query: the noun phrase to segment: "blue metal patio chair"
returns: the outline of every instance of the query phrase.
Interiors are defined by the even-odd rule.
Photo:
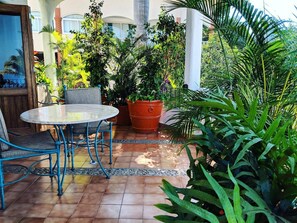
[[[8,134],[4,118],[0,108],[0,189],[1,205],[1,209],[5,209],[5,200],[4,187],[18,182],[27,177],[30,173],[42,176],[50,176],[51,178],[55,176],[57,177],[58,189],[58,196],[62,196],[62,183],[60,173],[60,142],[55,142],[49,131],[46,131],[23,136],[14,136],[10,141]],[[19,166],[24,171],[22,176],[15,180],[9,182],[5,182],[4,175],[4,169],[9,166]],[[15,165],[10,163],[4,165],[4,161],[10,161],[22,159],[30,157],[41,157],[40,160],[35,161],[28,167],[17,164]],[[44,174],[37,173],[34,169],[35,165],[44,160],[49,160],[49,172]],[[55,165],[52,164],[52,155],[56,155],[56,161]]]
[[[72,169],[74,169],[74,150],[79,146],[86,146],[88,150],[89,155],[91,159],[91,163],[95,164],[96,162],[92,156],[90,148],[91,142],[89,136],[96,133],[97,130],[101,135],[101,139],[93,142],[101,146],[101,151],[103,152],[105,146],[109,148],[109,152],[110,164],[112,164],[112,122],[108,122],[107,120],[103,120],[100,124],[99,130],[97,129],[99,122],[94,122],[86,124],[78,124],[70,126],[70,137],[71,151],[70,149],[72,164]],[[65,100],[65,104],[102,104],[101,97],[101,91],[100,86],[98,87],[90,88],[68,89],[64,86]],[[81,140],[74,141],[74,137],[79,135],[83,135],[85,139]],[[109,138],[108,143],[105,144],[104,133],[109,133]]]

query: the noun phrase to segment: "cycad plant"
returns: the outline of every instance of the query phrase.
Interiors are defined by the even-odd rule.
[[[280,115],[275,120],[269,116],[269,106],[264,107],[255,99],[247,110],[239,94],[234,93],[234,100],[221,94],[206,94],[198,100],[187,103],[200,109],[199,114],[193,119],[194,127],[201,130],[201,134],[195,135],[188,139],[183,148],[189,156],[190,165],[187,173],[190,178],[186,189],[172,187],[164,185],[165,193],[184,195],[185,202],[177,202],[176,198],[169,197],[173,207],[157,205],[164,210],[178,215],[175,217],[158,217],[158,219],[167,222],[183,220],[206,222],[203,214],[186,210],[190,203],[198,209],[203,209],[205,214],[209,212],[216,216],[220,222],[297,222],[296,200],[297,194],[297,174],[296,157],[297,131],[291,128],[293,122]],[[237,221],[229,221],[226,210],[236,208],[242,209],[239,214],[231,211]],[[232,205],[223,206],[226,199],[220,198],[223,193],[228,193],[228,198],[232,201]],[[209,171],[217,183],[216,186],[211,186],[211,181],[205,171]],[[232,193],[235,189],[240,191],[240,196],[232,197]],[[195,145],[196,153],[191,153],[192,146]],[[245,221],[237,220],[238,216]],[[239,184],[238,189],[233,186]]]

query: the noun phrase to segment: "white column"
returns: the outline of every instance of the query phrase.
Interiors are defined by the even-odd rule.
[[[50,79],[51,80],[54,87],[54,88],[57,86],[57,82],[56,69],[52,66],[56,63],[55,58],[54,50],[50,43],[52,42],[52,38],[50,33],[44,32],[42,33],[43,41],[44,61],[45,66],[46,65],[50,65],[46,70],[46,74]],[[63,1],[64,0],[39,0],[41,12],[42,26],[52,25],[51,26],[53,27],[53,19],[54,11],[56,7],[59,3]]]
[[[196,90],[200,89],[200,82],[201,64],[202,42],[202,33],[203,25],[201,15],[198,11],[191,9],[187,9],[186,32],[186,45],[185,68],[185,84],[187,84],[189,89]]]

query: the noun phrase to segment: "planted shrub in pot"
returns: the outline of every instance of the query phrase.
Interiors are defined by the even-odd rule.
[[[112,74],[110,79],[114,82],[111,87],[108,91],[107,98],[108,102],[119,109],[119,114],[118,114],[116,123],[119,125],[131,125],[128,109],[127,102],[127,97],[131,94],[136,91],[136,87],[137,69],[138,65],[143,57],[144,52],[141,47],[136,46],[140,38],[134,39],[129,36],[123,41],[117,38],[114,50],[113,63],[113,68],[111,71]]]
[[[160,71],[161,66],[159,57],[160,55],[158,51],[155,48],[147,46],[144,52],[145,52],[144,57],[139,68],[138,75],[138,79],[137,90],[132,94],[128,97],[128,102],[129,112],[132,124],[133,129],[137,132],[143,133],[147,133],[156,132],[158,128],[162,110],[163,104],[162,98],[163,100],[165,96],[164,91],[166,82],[163,81],[163,77]]]
[[[90,86],[95,87],[101,84],[102,98],[104,104],[108,88],[109,78],[109,71],[108,71],[112,56],[112,51],[114,43],[113,33],[109,28],[104,26],[104,22],[102,18],[103,14],[101,10],[103,6],[103,1],[90,0],[89,12],[84,14],[84,19],[82,22],[82,31],[77,32],[73,32],[75,35],[75,39],[77,43],[77,46],[81,53],[82,58],[85,64],[85,71],[91,73],[87,80],[90,82]]]

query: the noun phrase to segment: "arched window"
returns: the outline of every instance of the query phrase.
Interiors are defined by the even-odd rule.
[[[32,25],[32,31],[35,32],[40,32],[42,29],[42,25],[41,16],[40,12],[36,11],[34,11],[31,13],[32,17],[31,21]]]
[[[67,34],[72,33],[69,31],[81,31],[81,23],[83,20],[83,16],[81,15],[71,15],[63,17],[62,21],[63,27],[63,33]]]
[[[115,36],[116,37],[120,39],[125,39],[127,37],[129,29],[131,29],[131,25],[130,24],[122,23],[108,23],[108,27],[112,32],[113,30],[113,32]]]

